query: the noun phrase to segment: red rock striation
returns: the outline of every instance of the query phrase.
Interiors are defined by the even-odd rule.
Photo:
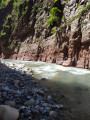
[[[8,48],[9,45],[7,45],[7,47],[1,47],[1,53],[0,57],[3,58],[7,58],[14,59],[18,60],[39,61],[54,63],[65,66],[77,66],[75,67],[90,69],[90,12],[88,11],[85,12],[81,17],[74,19],[71,23],[66,25],[66,27],[62,29],[58,27],[57,32],[53,35],[51,35],[51,30],[46,24],[48,17],[48,9],[47,5],[50,2],[46,1],[47,4],[41,4],[43,3],[39,1],[39,5],[43,6],[44,10],[43,8],[40,12],[35,13],[37,12],[34,10],[32,10],[30,18],[31,21],[29,21],[29,28],[23,26],[23,23],[20,23],[18,26],[17,32],[14,34],[19,37],[13,37],[12,42],[16,40],[17,40],[17,43],[15,47],[10,51],[10,49],[6,49]],[[68,1],[67,5],[64,6],[63,11],[63,15],[65,16],[65,20],[60,23],[64,24],[66,20],[70,20],[74,18],[82,9],[84,5],[83,0],[81,0],[81,4],[80,8],[78,8],[78,4],[75,0],[72,0]],[[24,24],[24,26],[27,22],[25,17]],[[64,1],[62,1],[62,6],[64,5]],[[31,20],[32,16],[34,16],[33,21],[32,18]],[[20,41],[20,46],[18,46],[18,45]],[[87,0],[87,4],[89,3],[88,0]],[[22,26],[22,27],[19,28],[19,26]]]

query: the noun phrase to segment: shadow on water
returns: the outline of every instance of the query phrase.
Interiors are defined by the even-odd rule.
[[[87,120],[89,120],[90,118],[90,88],[84,87],[83,88],[78,85],[74,87],[74,86],[69,85],[65,85],[64,83],[59,84],[55,82],[40,82],[40,84],[42,87],[45,86],[50,89],[50,94],[51,92],[55,92],[57,93],[59,102],[62,102],[62,104],[67,104],[67,102],[68,100],[68,105],[72,106],[71,107],[71,110],[76,117],[77,115],[77,120],[85,120],[87,117]],[[65,97],[67,100],[67,101],[61,101],[61,99],[60,95]]]
[[[71,115],[69,114],[74,114],[74,118],[64,119],[67,120],[90,120],[90,77],[89,73],[90,71],[79,69],[73,68],[69,70],[69,67],[67,71],[63,71],[59,69],[57,67],[59,66],[51,64],[50,64],[39,62],[22,62],[20,61],[16,63],[23,64],[27,67],[31,67],[33,71],[33,77],[31,76],[26,75],[24,72],[23,75],[24,77],[24,74],[27,78],[30,77],[30,78],[26,80],[25,79],[24,84],[28,86],[29,84],[29,88],[33,86],[35,87],[35,83],[34,82],[32,86],[32,82],[29,83],[29,80],[31,79],[35,79],[41,88],[48,88],[49,90],[50,91],[46,94],[50,94],[57,93],[57,96],[58,102],[66,106],[71,107],[71,111],[65,113],[69,116]],[[11,72],[12,70],[12,73],[17,72],[18,74],[22,76],[22,74],[20,72],[13,70],[10,69]],[[40,80],[42,77],[46,77],[46,80]],[[77,70],[77,73],[81,73],[80,74],[76,74],[76,70]],[[12,62],[16,62],[17,61],[13,61],[9,60]],[[75,73],[75,74],[71,74],[71,72]],[[86,72],[88,74],[83,74]],[[1,75],[2,75],[1,71],[0,74]],[[19,99],[23,99],[23,97]],[[52,66],[51,68],[49,67]],[[36,86],[37,88],[37,83]],[[54,70],[55,68],[55,72]],[[1,76],[0,78],[1,80]],[[10,80],[9,82],[11,82]],[[19,89],[21,89],[20,87]],[[2,104],[4,104],[3,102]],[[56,69],[57,68],[57,71]]]
[[[67,76],[63,77],[61,77],[61,78],[55,81],[56,80],[41,81],[40,84],[42,87],[45,86],[50,89],[50,92],[56,92],[58,95],[64,95],[64,97],[66,97],[68,101],[68,105],[69,104],[71,105],[71,109],[74,115],[78,117],[77,120],[86,120],[84,119],[90,120],[90,84],[89,79],[90,81],[90,76],[87,78],[88,77],[84,78],[86,80],[86,84],[82,84],[83,80],[83,79],[81,79],[82,82],[81,83],[79,82],[80,78],[82,78],[85,76],[83,74],[82,77],[76,75],[72,77],[72,76],[70,77],[69,75],[69,79],[68,81],[68,77],[67,73],[63,73]],[[59,97],[61,96],[58,96],[58,98],[59,102],[61,98]],[[65,81],[62,81],[62,79],[65,79]],[[76,81],[75,83],[74,79],[76,79]],[[73,81],[70,80],[70,78],[73,80]],[[64,103],[65,105],[65,101],[63,101]]]

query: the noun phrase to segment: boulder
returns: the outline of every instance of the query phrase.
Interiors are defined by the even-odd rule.
[[[10,107],[6,105],[0,105],[0,120],[17,120],[19,116],[19,111],[17,109]]]

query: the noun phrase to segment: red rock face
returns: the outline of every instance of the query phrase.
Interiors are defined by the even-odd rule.
[[[68,52],[67,57],[65,54],[66,52],[60,49],[61,48],[56,48],[55,46],[51,46],[54,48],[48,48],[43,51],[39,51],[38,53],[37,49],[37,47],[35,52],[29,52],[23,53],[23,51],[17,54],[15,54],[11,56],[10,55],[10,59],[22,60],[31,61],[41,61],[51,63],[55,63],[59,65],[68,66],[75,66],[79,68],[83,68],[90,69],[90,52],[89,47],[86,51],[86,47],[85,49],[83,45],[81,49],[78,53],[77,53],[74,48],[74,46],[72,46],[68,49],[67,54]],[[78,59],[77,57],[78,54]]]
[[[75,19],[69,24],[64,28],[62,29],[58,27],[58,28],[57,32],[53,35],[51,35],[51,29],[48,25],[47,27],[48,11],[49,10],[50,10],[47,6],[49,3],[48,1],[44,1],[46,2],[46,7],[45,5],[44,7],[42,2],[38,1],[44,9],[43,9],[39,12],[36,13],[36,11],[31,12],[32,15],[31,16],[29,15],[29,22],[27,25],[27,20],[28,18],[25,17],[25,20],[23,17],[23,22],[21,22],[18,26],[18,28],[15,34],[16,36],[17,37],[14,36],[11,43],[13,43],[17,46],[15,47],[14,45],[13,50],[6,49],[10,46],[9,45],[8,43],[7,47],[3,48],[4,45],[0,45],[2,53],[0,56],[2,58],[8,58],[18,60],[37,61],[49,62],[50,63],[55,63],[59,65],[68,66],[77,66],[75,67],[90,69],[90,16],[90,12],[85,12],[85,14],[79,18]],[[68,20],[72,20],[82,9],[82,7],[78,8],[78,3],[75,1],[70,0],[64,7],[63,10],[63,14],[65,17],[65,19],[66,21],[62,20],[60,25],[64,24],[64,23]],[[81,0],[80,4],[84,5],[83,1],[84,0]],[[50,1],[50,2],[50,5],[48,6],[52,5],[52,1]],[[63,1],[61,1],[63,7]],[[88,1],[87,5],[89,3]],[[17,40],[16,41],[16,42],[13,41]],[[18,44],[20,43],[21,45]],[[29,24],[29,28],[28,26]]]

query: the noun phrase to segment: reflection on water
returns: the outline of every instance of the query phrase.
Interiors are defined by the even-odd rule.
[[[47,78],[47,80],[43,81],[40,82],[41,86],[47,87],[49,88],[51,92],[57,92],[58,94],[62,94],[62,93],[66,95],[66,96],[69,100],[71,105],[72,105],[72,111],[76,113],[79,117],[79,120],[90,120],[90,71],[85,69],[81,69],[70,67],[64,67],[62,66],[49,63],[40,62],[26,61],[19,61],[7,60],[5,61],[11,62],[15,62],[19,64],[24,64],[24,65],[29,67],[32,68],[32,69],[34,73],[34,77],[35,77],[40,80],[42,78]]]

